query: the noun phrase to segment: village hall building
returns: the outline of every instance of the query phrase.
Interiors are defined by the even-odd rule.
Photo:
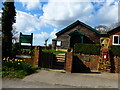
[[[103,34],[95,29],[84,23],[78,20],[77,21],[68,26],[62,30],[56,33],[57,38],[52,40],[52,49],[60,50],[65,51],[69,48],[73,48],[75,44],[75,43],[88,44],[99,44],[103,42],[105,42],[105,40],[107,41],[107,44],[112,45],[120,45],[120,26],[104,34]],[[101,39],[103,37],[103,40]],[[102,40],[101,42],[100,39]],[[108,38],[106,39],[104,38]]]

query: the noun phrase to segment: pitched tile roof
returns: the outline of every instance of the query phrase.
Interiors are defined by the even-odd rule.
[[[71,29],[78,25],[82,25],[87,28],[93,31],[98,34],[100,34],[100,32],[86,24],[78,20],[72,24],[68,26],[62,30],[56,33],[57,37],[58,36]]]

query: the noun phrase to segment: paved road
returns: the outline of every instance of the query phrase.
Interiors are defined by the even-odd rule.
[[[76,87],[62,85],[58,85],[50,84],[42,82],[30,82],[19,80],[2,80],[2,88],[74,88]]]
[[[118,88],[118,74],[107,73],[95,74],[88,74],[74,73],[70,74],[72,73],[63,73],[54,71],[50,71],[43,70],[39,71],[37,72],[39,73],[35,73],[31,75],[30,75],[25,78],[24,79],[15,81],[16,80],[3,80],[3,88],[31,88],[31,87],[34,88]]]

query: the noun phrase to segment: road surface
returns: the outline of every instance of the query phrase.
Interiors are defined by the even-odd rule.
[[[118,88],[118,74],[110,73],[104,73],[98,74],[92,73],[90,74],[86,73],[88,74],[82,73],[63,73],[56,71],[51,71],[42,70],[38,71],[38,72],[28,76],[23,79],[19,80],[3,80],[2,85],[3,88]]]

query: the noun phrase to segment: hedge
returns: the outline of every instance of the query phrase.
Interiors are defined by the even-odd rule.
[[[110,53],[114,56],[120,56],[120,45],[113,45],[109,46]]]
[[[85,54],[96,55],[100,55],[100,52],[101,46],[97,44],[84,44],[76,43],[74,47],[74,52],[77,53]]]

